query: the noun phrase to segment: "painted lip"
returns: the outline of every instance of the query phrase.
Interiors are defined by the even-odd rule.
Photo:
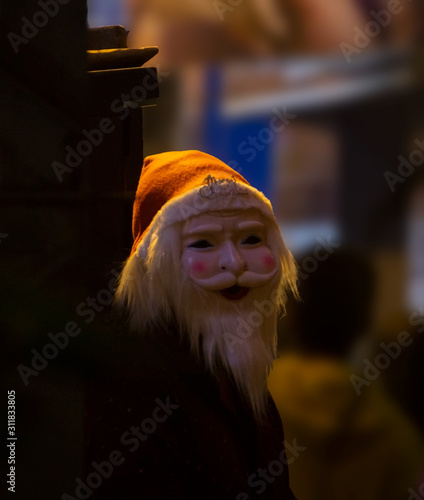
[[[251,288],[245,287],[240,287],[239,285],[235,285],[233,286],[220,291],[221,295],[227,299],[230,300],[239,300],[246,296],[250,289]]]

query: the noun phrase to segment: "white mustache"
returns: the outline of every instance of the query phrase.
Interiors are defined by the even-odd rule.
[[[277,269],[274,269],[272,272],[264,274],[255,273],[251,271],[247,271],[238,277],[236,277],[232,272],[226,272],[220,273],[210,278],[202,279],[191,277],[191,280],[198,285],[207,290],[213,291],[217,291],[232,287],[232,286],[237,285],[250,288],[262,286],[270,281],[276,273]]]

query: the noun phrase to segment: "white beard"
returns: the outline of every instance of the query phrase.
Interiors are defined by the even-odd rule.
[[[252,288],[244,299],[231,301],[214,292],[206,291],[195,285],[186,277],[183,281],[178,297],[174,302],[174,312],[179,323],[182,335],[188,336],[193,353],[204,358],[207,368],[214,374],[219,366],[223,366],[233,378],[241,394],[249,404],[257,420],[261,420],[266,414],[267,402],[267,377],[276,355],[276,322],[279,309],[270,299],[270,293],[276,286]],[[266,299],[268,307],[264,315],[255,304],[261,304]]]

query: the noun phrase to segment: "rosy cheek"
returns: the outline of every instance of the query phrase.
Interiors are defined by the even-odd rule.
[[[266,268],[273,269],[275,268],[275,260],[273,256],[271,255],[266,255],[263,259],[263,263]]]
[[[191,267],[192,267],[192,271],[197,274],[200,274],[204,272],[207,268],[206,264],[203,262],[194,262]]]

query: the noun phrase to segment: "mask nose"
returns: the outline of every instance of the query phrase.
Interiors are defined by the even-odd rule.
[[[233,243],[234,242],[227,241],[222,245],[221,250],[219,262],[220,269],[223,271],[228,271],[232,273],[237,276],[241,274],[245,269],[245,262]]]

